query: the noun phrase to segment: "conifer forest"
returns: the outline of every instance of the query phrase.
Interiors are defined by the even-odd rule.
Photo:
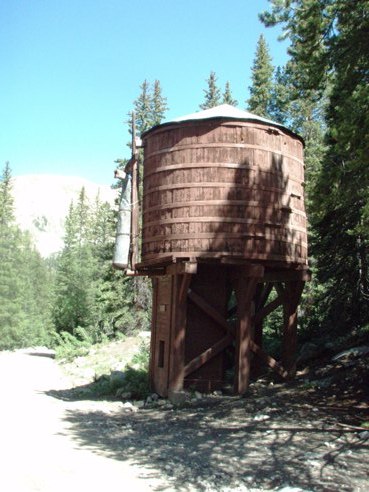
[[[265,27],[280,25],[289,44],[289,59],[285,66],[274,66],[265,38],[261,35],[257,44],[251,72],[251,84],[242,101],[236,101],[232,94],[232,80],[223,87],[218,86],[217,74],[212,70],[198,91],[198,110],[210,108],[224,103],[233,105],[284,125],[301,136],[305,142],[305,189],[309,227],[309,264],[313,278],[305,288],[299,314],[299,334],[301,342],[315,336],[331,339],[369,332],[369,35],[369,0],[272,0],[268,11],[262,12],[259,17]],[[0,350],[35,345],[55,346],[65,343],[97,343],[150,327],[151,281],[141,277],[131,278],[112,268],[112,261],[118,203],[114,208],[98,198],[91,204],[82,188],[77,201],[70,204],[65,223],[64,249],[57,254],[45,259],[40,256],[27,233],[20,230],[15,219],[11,163],[4,163],[0,180]],[[144,80],[132,105],[138,135],[164,120],[169,105],[160,82]],[[278,334],[278,323],[270,319],[266,331],[271,351]],[[117,156],[116,166],[124,168],[126,160]],[[240,65],[246,76],[248,68]],[[127,124],[132,124],[129,112]]]

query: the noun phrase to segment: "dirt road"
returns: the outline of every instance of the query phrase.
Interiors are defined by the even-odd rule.
[[[363,492],[369,490],[369,432],[359,427],[361,422],[369,421],[368,368],[365,358],[342,365],[331,363],[317,367],[310,376],[310,380],[304,379],[286,385],[260,381],[252,384],[246,398],[205,396],[184,408],[174,408],[166,404],[133,412],[125,410],[122,402],[82,400],[79,391],[72,388],[53,359],[20,352],[0,353],[1,400],[0,409],[0,491],[12,492],[119,491],[233,492],[273,490],[280,492],[323,492],[330,491]]]
[[[10,353],[0,352],[1,401],[0,412],[0,490],[5,492],[31,492],[100,491],[148,491],[161,485],[158,474],[143,466],[139,467],[128,460],[120,461],[105,456],[103,450],[88,448],[73,439],[66,416],[77,412],[90,411],[95,402],[68,402],[48,396],[45,392],[52,390],[62,390],[68,386],[55,361],[48,357],[31,355],[20,352]]]

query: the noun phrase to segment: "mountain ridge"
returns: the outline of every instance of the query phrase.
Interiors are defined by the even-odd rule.
[[[28,174],[12,177],[12,184],[16,222],[22,230],[29,231],[37,249],[44,258],[58,252],[63,248],[64,224],[71,202],[76,202],[81,189],[85,188],[86,196],[91,204],[99,194],[101,201],[113,205],[118,192],[109,185],[99,184],[82,177],[47,174]]]

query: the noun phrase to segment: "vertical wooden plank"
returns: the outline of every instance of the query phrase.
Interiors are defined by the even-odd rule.
[[[254,328],[254,340],[255,344],[262,348],[263,344],[263,320],[260,321],[255,323]],[[253,360],[253,376],[256,377],[260,375],[262,368],[262,361],[260,357],[255,356]]]
[[[150,351],[149,377],[150,387],[152,391],[155,391],[155,371],[156,349],[156,330],[157,308],[158,286],[158,278],[152,278],[152,307],[151,328]]]
[[[162,396],[167,396],[169,376],[170,356],[170,338],[172,303],[172,276],[163,276],[156,279],[154,289],[152,327],[151,352],[150,369],[150,379],[153,391]]]
[[[289,373],[289,377],[294,377],[296,370],[296,360],[297,338],[297,310],[301,297],[305,283],[302,281],[294,281],[292,282],[285,282],[285,289],[284,316],[284,322],[282,346],[282,365]]]
[[[255,294],[258,281],[263,275],[263,268],[259,266],[254,267],[250,264],[248,267],[240,268],[237,273],[233,275],[233,283],[237,300],[238,328],[236,332],[235,361],[235,369],[234,392],[238,394],[243,394],[247,390],[249,383],[251,360],[251,349],[250,344],[252,337],[253,298]]]
[[[264,307],[269,297],[271,291],[273,287],[273,285],[269,283],[258,283],[256,291],[256,298],[255,307],[256,313]],[[255,322],[254,327],[254,340],[255,344],[262,348],[263,344],[263,319]],[[253,361],[252,366],[252,373],[254,377],[258,377],[260,375],[262,367],[262,359],[255,355]]]
[[[185,352],[185,344],[187,313],[187,295],[185,295],[189,287],[192,275],[188,274],[182,275],[173,275],[172,311],[171,334],[170,348],[169,381],[169,392],[182,391],[184,382]]]

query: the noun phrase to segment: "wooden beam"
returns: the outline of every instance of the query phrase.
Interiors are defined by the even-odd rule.
[[[125,270],[125,275],[129,277],[140,277],[144,276],[147,277],[147,276],[151,277],[158,276],[156,277],[165,275],[165,269],[163,268],[156,268],[156,269],[149,270],[151,269],[145,270]]]
[[[262,266],[258,265],[246,265],[243,267],[235,268],[232,273],[232,283],[234,287],[237,301],[238,311],[238,328],[236,334],[235,361],[235,370],[234,389],[235,393],[242,394],[246,391],[248,387],[250,374],[251,356],[252,326],[252,303],[255,293],[257,284],[263,276],[264,270]]]
[[[178,296],[179,304],[187,304],[187,299],[188,293],[192,278],[192,275],[188,273],[184,273],[186,274],[181,275],[181,279],[179,289],[179,294]]]
[[[210,252],[188,251],[184,252],[176,251],[175,256],[176,259],[195,257],[197,260],[205,262],[211,260],[216,260],[221,261],[222,258],[230,258],[235,260],[238,258],[243,261],[240,263],[233,261],[224,264],[237,265],[243,265],[244,259],[244,255],[241,253],[230,253],[229,251],[217,252]],[[298,261],[306,261],[306,259],[302,257],[296,258],[296,256],[288,256],[281,254],[259,253],[251,251],[247,261],[260,261],[271,266],[277,262],[282,266],[288,263],[294,264]],[[167,257],[168,253],[150,253],[145,255],[145,262],[148,262],[152,259],[158,259]],[[193,234],[189,239],[193,239]],[[161,236],[161,241],[164,236]]]
[[[278,363],[275,359],[266,353],[258,344],[251,340],[250,345],[251,349],[253,353],[254,353],[275,372],[281,376],[281,377],[286,378],[288,377],[288,371],[286,371],[282,365]]]
[[[196,357],[187,364],[184,369],[185,377],[201,367],[207,362],[220,353],[227,347],[231,344],[233,340],[233,336],[227,335],[221,339],[217,342],[211,347],[204,351],[203,353]]]
[[[311,274],[310,270],[306,269],[300,270],[290,270],[268,271],[265,272],[264,280],[267,282],[276,282],[297,281],[302,281],[306,282],[311,280]]]
[[[263,320],[259,320],[261,321],[254,323],[253,332],[254,330],[254,341],[253,339],[254,344],[256,344],[261,348],[263,344]],[[262,368],[262,366],[260,358],[256,357],[252,360],[252,365],[251,370],[254,377],[258,377],[260,375]],[[251,344],[251,351],[252,349],[252,342]]]
[[[257,300],[255,308],[256,308],[256,312],[257,311],[264,307],[265,303],[266,303],[273,288],[273,285],[270,283],[266,283],[263,288],[259,297]]]
[[[283,304],[284,300],[284,296],[279,295],[277,298],[272,301],[266,306],[265,306],[258,311],[256,313],[253,317],[253,322],[256,324],[260,323],[263,319],[276,309],[281,305]]]
[[[157,329],[156,330],[157,307],[158,285],[158,279],[152,279],[152,311],[151,328],[150,351],[149,373],[150,387],[152,391],[155,391],[154,377],[155,369],[155,352]]]
[[[238,394],[244,394],[248,387],[250,374],[251,354],[250,345],[252,334],[252,316],[251,305],[257,282],[257,278],[242,279],[239,282],[239,284],[235,290],[237,299],[238,309],[238,320],[239,318],[238,329],[236,334],[235,367],[234,391]]]
[[[153,258],[150,260],[141,262],[136,264],[136,269],[141,269],[153,267],[160,267],[173,263],[175,263],[176,259],[173,255],[165,255],[167,256],[162,256],[158,258]]]
[[[256,290],[255,303],[255,314],[253,322],[254,324],[253,328],[254,334],[253,341],[261,348],[263,344],[263,316],[259,319],[256,317],[258,312],[260,312],[264,307],[273,288],[273,284],[269,283],[259,283]],[[252,362],[251,370],[254,377],[258,377],[260,375],[262,368],[262,361],[259,357],[255,357]],[[265,274],[264,273],[263,282],[265,278]]]
[[[169,265],[166,269],[166,273],[169,275],[175,275],[180,274],[178,275],[187,274],[196,274],[197,272],[197,262],[178,262],[180,263],[176,263]]]
[[[285,287],[284,318],[284,322],[282,346],[282,363],[288,372],[290,377],[294,377],[296,370],[296,360],[297,338],[297,310],[301,297],[305,283],[306,282],[301,281],[295,282],[286,282]]]
[[[168,391],[179,391],[183,389],[184,379],[185,342],[187,318],[187,295],[183,294],[187,282],[190,281],[190,276],[185,276],[175,275],[173,279],[172,316],[171,322],[172,330],[170,348],[171,351],[170,356],[171,363],[170,364],[169,383]]]
[[[282,283],[283,282],[278,282],[274,284],[275,289],[280,296],[285,296],[285,288]]]
[[[231,330],[225,318],[215,309],[210,305],[200,296],[193,291],[189,289],[188,294],[189,299],[193,302],[209,316],[228,333]]]
[[[246,278],[254,277],[259,279],[263,277],[264,273],[264,267],[258,264],[250,263],[250,260],[243,260],[235,258],[229,257],[221,257],[221,263],[227,265],[239,265],[239,268],[234,270],[232,273],[233,278],[241,277]]]

